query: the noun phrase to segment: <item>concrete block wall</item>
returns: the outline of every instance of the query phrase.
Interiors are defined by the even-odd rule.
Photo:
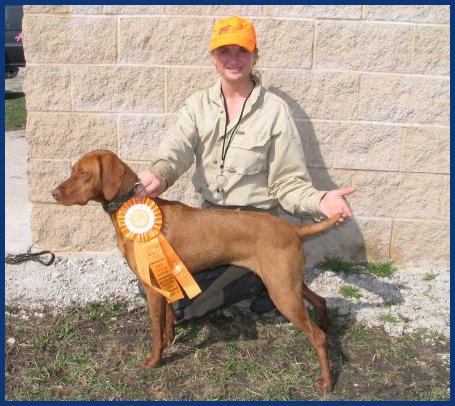
[[[195,91],[210,86],[217,78],[208,53],[210,30],[216,18],[236,14],[253,19],[257,29],[260,59],[258,64],[265,85],[289,103],[300,131],[311,175],[316,187],[323,189],[354,185],[359,189],[349,200],[356,216],[349,222],[305,243],[310,265],[328,256],[337,256],[354,261],[393,261],[398,265],[417,265],[446,266],[449,262],[449,178],[450,6],[289,6],[281,5],[219,6],[209,5],[75,6],[24,6],[23,32],[27,66],[24,86],[28,113],[27,126],[29,195],[33,203],[32,233],[35,246],[56,251],[95,251],[115,248],[115,240],[112,227],[102,208],[95,204],[79,207],[60,207],[53,202],[50,193],[53,187],[68,176],[72,162],[92,149],[111,149],[138,171],[146,167],[186,97]],[[199,201],[187,174],[166,193],[166,197],[197,206]]]

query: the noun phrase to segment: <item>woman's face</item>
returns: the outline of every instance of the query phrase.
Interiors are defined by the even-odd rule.
[[[216,49],[212,52],[212,59],[214,62],[218,72],[226,81],[242,81],[247,79],[249,80],[252,69],[257,59],[257,50],[250,52],[244,48],[237,45],[226,45],[228,46],[223,46]]]

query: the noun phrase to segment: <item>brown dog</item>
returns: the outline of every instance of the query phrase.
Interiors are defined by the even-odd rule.
[[[268,214],[220,209],[196,209],[177,202],[155,199],[162,212],[163,224],[162,233],[169,242],[188,269],[193,273],[223,264],[231,264],[250,269],[262,279],[273,302],[279,311],[309,338],[316,350],[320,361],[320,376],[316,383],[317,390],[326,391],[332,389],[332,378],[328,358],[328,347],[326,335],[328,324],[325,300],[310,290],[303,282],[304,257],[301,242],[303,237],[325,230],[337,222],[339,215],[313,225],[295,226]],[[71,176],[51,193],[57,202],[64,205],[84,205],[91,200],[101,203],[108,212],[116,229],[119,247],[133,272],[137,273],[136,263],[133,250],[133,243],[120,232],[116,219],[116,209],[132,195],[138,176],[111,151],[98,150],[86,154],[73,166]],[[142,365],[147,368],[156,366],[160,361],[164,348],[174,338],[174,316],[172,308],[161,295],[150,288],[145,287],[152,324],[153,341],[151,357],[145,359]],[[303,299],[307,299],[315,308],[321,318],[322,330],[310,318]]]

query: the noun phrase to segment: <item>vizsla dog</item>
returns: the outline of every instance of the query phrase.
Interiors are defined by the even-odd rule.
[[[231,264],[251,270],[262,279],[273,302],[278,310],[299,329],[304,332],[315,348],[320,362],[320,376],[315,385],[321,391],[332,390],[332,378],[328,357],[328,347],[326,335],[328,324],[325,300],[309,289],[303,282],[304,257],[301,245],[303,237],[325,230],[337,222],[339,215],[313,225],[295,226],[269,214],[221,209],[199,209],[157,198],[156,202],[162,211],[163,226],[161,231],[191,273],[225,264]],[[64,205],[84,205],[91,201],[100,202],[109,213],[117,233],[119,247],[133,272],[137,273],[133,243],[120,232],[116,219],[116,211],[123,201],[132,196],[138,176],[111,151],[97,150],[84,155],[72,168],[71,176],[51,192],[57,202]],[[172,306],[167,303],[164,297],[150,288],[145,287],[152,326],[153,341],[151,357],[145,359],[142,365],[146,368],[158,366],[163,350],[174,337],[174,317]],[[311,319],[302,299],[309,300],[320,316],[322,328],[318,327]]]

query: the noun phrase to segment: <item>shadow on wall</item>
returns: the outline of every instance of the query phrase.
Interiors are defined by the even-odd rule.
[[[305,272],[305,283],[310,284],[323,270],[313,268],[327,258],[337,257],[356,264],[365,263],[368,259],[366,244],[358,222],[355,216],[355,208],[351,206],[354,216],[348,219],[342,225],[337,225],[322,233],[307,238],[304,243],[307,272]],[[361,288],[369,291],[378,297],[378,301],[374,303],[357,303],[353,305],[352,301],[341,296],[326,298],[330,306],[340,308],[349,308],[351,318],[355,322],[357,313],[364,308],[373,307],[383,308],[387,303],[402,304],[404,299],[398,286],[379,279],[367,273],[360,278],[343,273],[337,274],[347,284],[354,284]],[[272,86],[269,90],[283,99],[291,109],[294,115],[300,118],[308,119],[305,133],[300,135],[303,146],[311,144],[312,161],[324,163],[314,128],[308,116],[298,103],[287,94],[281,90]],[[318,170],[310,173],[314,187],[320,190],[331,190],[351,186],[350,184],[337,184],[332,178],[323,164]],[[296,222],[296,218],[288,215],[283,211],[282,217],[291,222]],[[303,223],[313,223],[312,217],[306,215],[303,219]],[[341,343],[337,343],[337,347],[341,350]]]
[[[323,233],[310,237],[305,241],[304,246],[306,250],[307,262],[307,266],[313,266],[324,260],[327,257],[338,257],[350,262],[361,263],[367,261],[367,256],[365,242],[358,222],[355,217],[355,207],[352,207],[354,216],[346,220],[343,224],[335,226]],[[318,142],[314,128],[306,113],[299,104],[286,93],[276,87],[270,86],[269,90],[284,100],[292,110],[294,116],[308,120],[306,125],[304,134],[300,134],[303,146],[311,144],[312,146],[311,155],[312,153],[311,161],[324,163],[324,159],[320,151]],[[349,184],[337,184],[332,178],[323,164],[315,171],[310,171],[310,175],[315,188],[321,190],[332,190],[352,186]],[[306,216],[302,219],[305,223],[314,221],[310,216]],[[287,220],[292,222],[296,220],[284,215]],[[309,151],[305,151],[306,156]]]

